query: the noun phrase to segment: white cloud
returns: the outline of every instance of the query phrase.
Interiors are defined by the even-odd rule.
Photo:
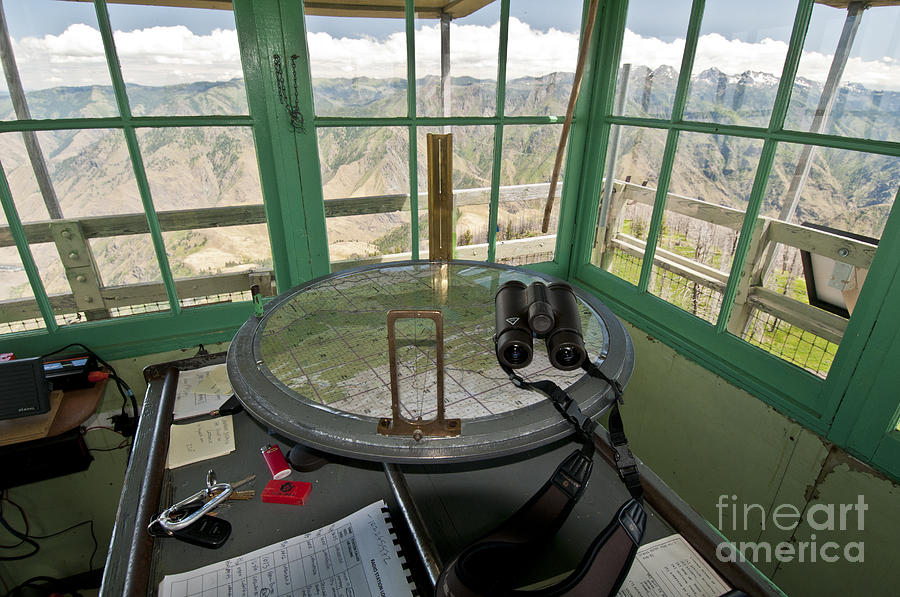
[[[759,42],[753,43],[727,39],[719,34],[709,34],[700,37],[694,64],[695,74],[714,66],[729,75],[738,75],[748,70],[763,72],[778,76],[782,71],[788,48],[787,43],[766,38]],[[685,41],[681,39],[665,42],[657,38],[644,37],[626,29],[623,47],[622,61],[655,69],[661,65],[668,65],[679,70]],[[890,56],[879,60],[864,60],[860,58],[852,58],[847,62],[842,83],[858,83],[873,89],[900,90],[900,64]],[[824,82],[833,57],[819,52],[803,52],[797,75],[819,82]]]
[[[184,26],[170,27],[156,27],[125,32],[118,31],[113,34],[125,82],[146,85],[164,85],[193,81],[223,81],[242,76],[236,31],[216,29],[208,35],[196,35]],[[96,29],[84,24],[72,24],[61,35],[46,35],[42,37],[27,37],[14,41],[13,45],[23,84],[26,89],[38,89],[58,86],[109,85],[110,81],[100,34]]]
[[[207,35],[196,35],[183,25],[115,32],[115,39],[126,82],[147,85],[164,85],[197,80],[219,81],[241,76],[236,31],[218,29]],[[66,85],[110,84],[99,31],[85,24],[72,24],[62,34],[20,38],[13,43],[25,88],[35,89]],[[406,77],[406,39],[402,31],[381,39],[364,37],[338,38],[326,33],[311,33],[308,38],[314,77]],[[577,34],[553,29],[542,31],[533,29],[526,23],[510,18],[507,72],[509,77],[536,76],[555,71],[573,71],[577,56]],[[780,74],[788,44],[769,39],[754,43],[730,40],[716,33],[700,37],[695,65],[697,72],[714,66],[732,75],[751,70]],[[496,78],[499,26],[451,25],[451,75],[491,79]],[[685,40],[664,41],[625,30],[623,61],[655,68],[663,64],[679,69]],[[881,60],[850,59],[843,79],[877,89],[900,90],[900,61],[887,57]],[[417,77],[439,73],[440,36],[438,24],[417,29]],[[831,61],[831,56],[807,51],[801,59],[800,76],[823,81]]]

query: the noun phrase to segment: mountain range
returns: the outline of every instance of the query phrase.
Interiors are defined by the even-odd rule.
[[[247,127],[139,128],[137,138],[156,210],[261,203],[261,196],[253,137]],[[124,137],[120,130],[87,129],[38,132],[38,136],[65,218],[143,211]],[[817,150],[796,218],[879,237],[900,183],[900,159],[835,149]],[[406,127],[328,127],[317,129],[325,199],[408,193],[408,133]],[[681,132],[670,191],[738,208],[747,202],[762,144],[748,137]],[[264,225],[163,233],[174,274],[182,277],[272,265]],[[684,118],[766,127],[779,81],[772,74],[748,72],[736,77],[711,68],[693,79]],[[158,116],[248,113],[243,82],[233,81],[156,87],[128,86],[131,110],[137,116]],[[401,116],[406,114],[406,91],[403,79],[315,79],[314,93],[318,116]],[[888,140],[900,139],[900,92],[873,92],[857,85],[841,87],[826,133]],[[409,213],[399,212],[327,219],[332,260],[409,250]],[[548,182],[555,154],[560,125],[505,125],[500,186]],[[105,285],[159,280],[148,235],[91,240]],[[115,116],[117,107],[110,87],[56,87],[27,94],[32,118],[75,118]],[[563,115],[574,76],[570,73],[553,73],[540,77],[527,77],[507,82],[505,111],[507,115]],[[494,126],[454,126],[454,189],[490,187]],[[19,132],[0,134],[0,158],[22,221],[48,219]],[[615,177],[654,182],[666,143],[663,130],[622,126]],[[665,67],[654,70],[632,67],[624,115],[667,118],[677,82],[675,70]],[[452,115],[489,116],[495,112],[495,82],[466,78],[452,79]],[[500,237],[535,235],[544,201],[505,201],[501,194]],[[776,215],[793,174],[800,147],[781,143],[765,201],[763,215]],[[818,84],[798,78],[788,115],[787,126],[807,130],[821,91]],[[487,206],[475,205],[458,209],[457,237],[462,242],[483,242],[487,234]],[[64,292],[69,288],[53,245],[32,247],[49,293]],[[12,251],[1,250],[0,275],[6,298],[30,294]],[[417,81],[418,115],[440,116],[439,79],[428,76]],[[425,191],[425,133],[442,129],[422,127],[417,134],[419,191]],[[14,118],[8,98],[0,98],[0,119]]]

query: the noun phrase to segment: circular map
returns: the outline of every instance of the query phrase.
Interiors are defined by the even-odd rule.
[[[463,420],[460,438],[435,438],[373,437],[373,443],[406,444],[418,450],[428,445],[445,451],[466,442],[484,424],[511,419],[511,411],[528,411],[537,405],[550,426],[557,427],[561,420],[544,395],[514,387],[496,361],[493,338],[495,331],[494,297],[500,285],[509,280],[550,282],[554,279],[515,268],[465,262],[403,262],[333,274],[291,290],[269,303],[262,318],[252,317],[238,333],[228,354],[228,368],[233,387],[251,413],[295,440],[341,452],[331,444],[362,429],[375,436],[377,419],[393,415],[387,313],[392,310],[440,310],[443,330],[443,384],[445,417]],[[394,326],[397,387],[402,417],[410,420],[435,418],[438,401],[437,326],[431,319],[399,319]],[[617,353],[611,374],[624,384],[631,372],[630,341],[616,318],[598,301],[578,293],[584,340],[591,359],[598,363]],[[561,371],[550,366],[543,341],[535,338],[533,363],[517,372],[528,380],[549,379],[572,393],[586,382],[583,370]],[[582,408],[593,406],[598,413],[609,402],[592,404],[607,386],[592,379],[593,391],[584,391]],[[345,441],[351,454],[366,457],[357,437]],[[366,421],[369,426],[350,429],[347,425]]]

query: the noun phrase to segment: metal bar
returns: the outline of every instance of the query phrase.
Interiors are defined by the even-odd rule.
[[[30,120],[31,116],[17,66],[10,39],[2,0],[0,0],[0,58],[6,79],[11,100],[17,119],[22,120]],[[63,217],[61,208],[36,134],[32,131],[22,131],[23,140],[41,194],[49,215],[51,219],[59,219]]]
[[[502,157],[507,64],[510,4],[509,0],[502,0],[501,4],[497,85],[495,113],[498,120],[494,127],[494,131],[491,182],[491,193],[489,210],[488,233],[488,250],[487,261],[493,263],[496,258],[496,250],[499,206],[499,187],[502,164]]]
[[[430,534],[412,497],[404,475],[397,465],[385,462],[383,465],[388,482],[409,529],[414,544],[424,566],[432,587],[436,586],[443,566]]]
[[[16,210],[6,176],[0,163],[0,202],[17,249],[43,320],[48,331],[53,332],[58,328],[53,311],[29,246],[27,238]]]
[[[165,373],[161,394],[158,400],[150,396],[150,385],[146,393],[134,442],[136,449],[130,460],[126,473],[102,582],[100,594],[105,597],[148,595],[149,569],[154,539],[147,531],[147,525],[158,509],[168,444],[169,431],[178,378],[178,370],[170,367]],[[144,497],[136,503],[124,502],[126,491],[130,495],[140,495]],[[122,570],[121,553],[127,549],[130,557]]]
[[[173,276],[169,264],[159,223],[152,199],[134,127],[130,123],[131,113],[120,64],[116,51],[105,0],[95,0],[95,8],[111,79],[119,112],[123,122],[123,129],[135,176],[162,279],[166,287],[170,308],[173,314],[179,314],[180,309]]]
[[[428,147],[428,215],[429,259],[449,261],[453,258],[454,244],[452,173],[452,134],[435,134],[429,133],[427,137]]]
[[[417,84],[415,64],[415,11],[414,0],[406,0],[405,7],[405,16],[407,60],[407,117],[412,121],[408,126],[408,161],[410,204],[411,255],[413,259],[418,259],[420,250],[419,243],[418,193],[418,167],[417,128],[415,123],[417,111]]]
[[[810,132],[819,133],[825,129],[837,94],[838,88],[852,48],[865,6],[864,2],[851,2],[848,7],[848,12],[822,92],[817,109],[810,127]],[[794,216],[800,199],[801,193],[806,184],[817,149],[814,145],[804,145],[800,155],[778,219],[788,221]],[[773,244],[767,250],[761,269],[761,284],[764,284],[772,272],[777,245]]]

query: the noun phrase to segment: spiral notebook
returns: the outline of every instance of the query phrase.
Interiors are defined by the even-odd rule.
[[[160,597],[204,597],[208,595],[268,595],[272,597],[303,595],[329,595],[353,597],[409,596],[418,595],[392,526],[386,504],[380,500],[326,527],[264,547],[244,555],[183,573],[166,576],[160,584],[159,593]]]

